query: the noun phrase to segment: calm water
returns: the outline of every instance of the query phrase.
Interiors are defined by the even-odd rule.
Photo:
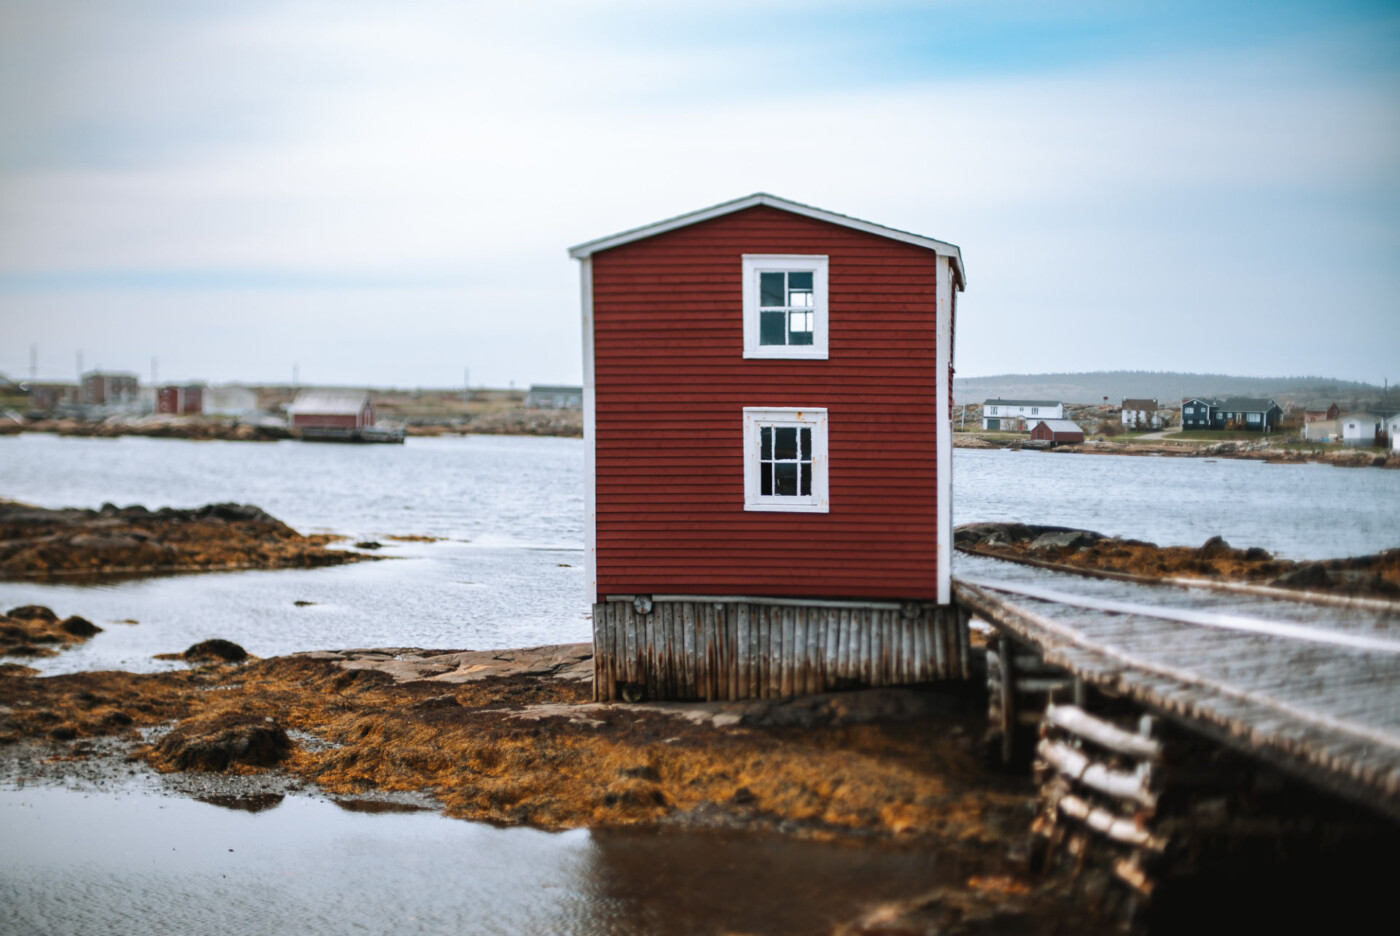
[[[825,932],[873,902],[920,894],[958,875],[924,851],[799,842],[768,836],[632,831],[546,833],[529,829],[498,829],[424,813],[370,815],[348,812],[317,796],[289,796],[273,809],[257,814],[137,791],[81,793],[32,787],[0,792],[0,931],[9,936],[88,936],[92,934],[272,934],[421,933],[448,934],[560,934],[564,936],[707,936],[727,932],[804,935]]]
[[[150,659],[210,637],[230,638],[260,657],[328,647],[383,646],[483,649],[588,640],[590,634],[583,580],[583,447],[579,440],[495,437],[411,439],[403,447],[199,442],[134,438],[84,439],[28,434],[0,439],[0,495],[52,507],[140,504],[190,507],[223,500],[258,504],[304,532],[325,531],[384,542],[389,560],[336,568],[176,576],[99,586],[0,582],[0,608],[35,602],[97,621],[107,631],[78,649],[37,664],[48,673],[99,668],[150,670],[180,666]],[[1238,546],[1261,546],[1291,558],[1327,558],[1400,546],[1400,472],[1225,460],[1117,457],[992,450],[955,450],[955,520],[1013,520],[1077,526],[1169,544],[1198,545],[1217,533]],[[393,543],[383,538],[397,533],[446,537],[438,543]]]
[[[501,830],[427,815],[351,814],[316,796],[295,795],[259,815],[224,809],[130,785],[118,790],[0,789],[0,933],[450,933],[675,934],[824,932],[873,901],[912,897],[960,875],[928,854],[880,847],[843,847],[749,835]],[[406,533],[446,537],[443,543],[393,545],[394,560],[329,569],[189,575],[97,586],[0,583],[0,608],[34,602],[93,619],[107,629],[82,648],[40,664],[48,673],[90,668],[159,669],[150,656],[215,636],[235,640],[257,655],[348,646],[503,647],[588,639],[582,564],[583,448],[577,440],[518,438],[412,439],[404,447],[77,439],[24,435],[0,439],[0,495],[46,506],[258,504],[304,532],[331,531],[359,540]],[[1400,472],[1234,462],[960,450],[955,453],[956,521],[1013,520],[1069,525],[1174,544],[1198,544],[1213,534],[1294,557],[1329,557],[1400,546]]]

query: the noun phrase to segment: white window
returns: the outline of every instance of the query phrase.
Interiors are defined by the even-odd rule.
[[[795,408],[745,408],[743,412],[744,424],[745,510],[829,513],[827,475],[827,409]]]
[[[744,358],[791,358],[824,360],[828,358],[827,257],[816,255],[742,255],[744,330]]]
[[[998,410],[997,406],[991,406],[989,409],[989,414],[994,416],[998,414]]]
[[[1039,407],[1031,407],[1031,415],[1039,415]]]

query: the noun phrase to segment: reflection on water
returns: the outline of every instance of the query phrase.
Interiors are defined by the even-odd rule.
[[[289,796],[278,808],[259,814],[226,810],[192,801],[135,793],[76,794],[58,789],[0,791],[0,932],[8,934],[172,933],[239,934],[258,932],[317,934],[364,932],[698,936],[730,931],[773,934],[823,933],[873,901],[915,896],[949,878],[929,854],[882,847],[825,845],[746,835],[632,831],[547,833],[450,821],[430,814],[357,815],[310,796]]]

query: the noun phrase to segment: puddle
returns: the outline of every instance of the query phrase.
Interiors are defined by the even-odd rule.
[[[927,851],[805,842],[770,836],[646,830],[546,832],[523,828],[502,829],[443,818],[430,812],[347,804],[308,794],[255,796],[219,805],[132,788],[101,791],[32,787],[0,791],[0,932],[8,934],[199,933],[211,936],[265,932],[336,934],[350,932],[698,936],[732,931],[774,935],[824,933],[876,901],[912,897],[950,879]]]

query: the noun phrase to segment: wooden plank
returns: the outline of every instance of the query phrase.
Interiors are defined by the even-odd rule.
[[[699,611],[704,639],[704,650],[702,657],[706,671],[705,696],[706,700],[716,700],[720,698],[719,689],[719,637],[713,602],[705,602],[700,606]]]
[[[1016,724],[1016,711],[1014,691],[1014,670],[1012,664],[1014,657],[1014,649],[1010,638],[1004,635],[1000,637],[998,658],[1000,674],[1001,714],[1001,728],[1002,732],[1001,747],[1002,763],[1008,764],[1012,763],[1014,747],[1014,736]]]

